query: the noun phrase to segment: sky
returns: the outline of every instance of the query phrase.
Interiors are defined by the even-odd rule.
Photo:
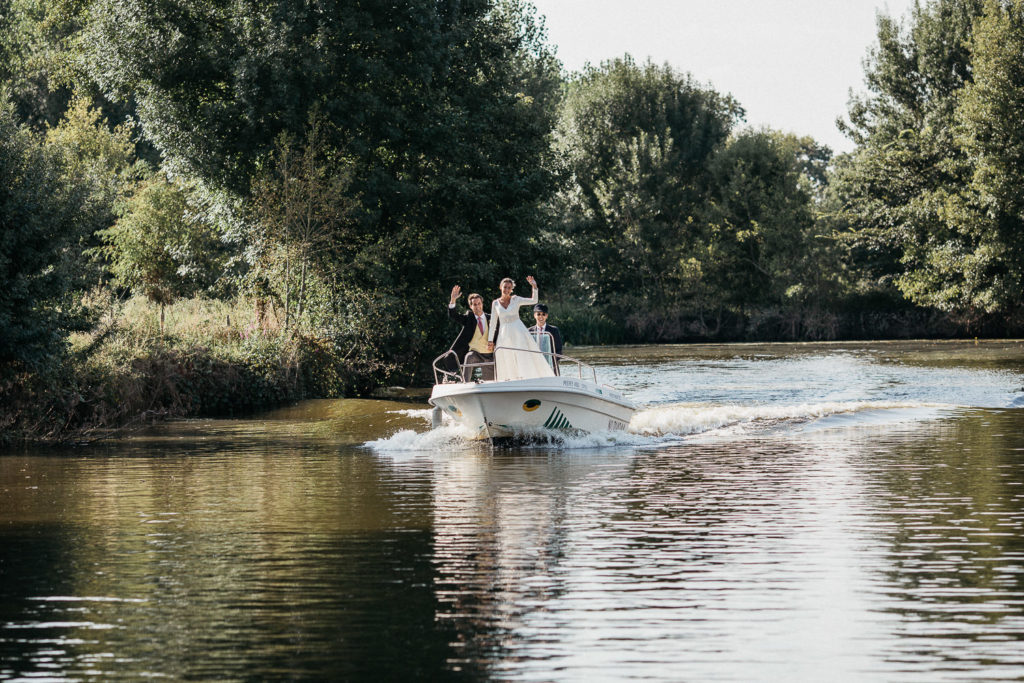
[[[864,92],[864,60],[876,40],[876,15],[881,13],[900,18],[906,17],[914,0],[531,0],[545,20],[549,42],[568,71],[578,70],[586,63],[595,64],[629,53],[640,63],[649,58],[659,65],[666,63],[723,93],[730,93],[746,111],[746,125],[811,136],[838,152],[850,151],[854,145],[837,130],[835,120],[846,115],[850,91]]]

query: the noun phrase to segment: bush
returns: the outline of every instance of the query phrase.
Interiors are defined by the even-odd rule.
[[[0,389],[0,443],[28,440],[70,442],[94,439],[131,426],[172,417],[243,415],[304,398],[333,398],[349,395],[377,385],[390,369],[363,359],[346,357],[345,351],[354,347],[347,340],[309,333],[292,335],[275,328],[272,319],[263,328],[255,325],[256,315],[247,301],[230,304],[193,299],[168,307],[166,336],[159,336],[157,307],[135,298],[126,302],[114,302],[106,330],[73,338],[74,351],[46,373],[24,371],[4,377]]]

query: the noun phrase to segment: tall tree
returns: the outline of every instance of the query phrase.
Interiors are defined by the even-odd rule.
[[[61,352],[68,332],[79,327],[84,321],[77,293],[81,291],[83,269],[79,242],[93,226],[89,201],[94,189],[80,176],[67,173],[59,157],[36,136],[17,124],[13,104],[0,99],[0,268],[4,291],[0,299],[0,376],[11,377],[11,367],[40,368]]]
[[[822,258],[824,245],[815,239],[814,202],[814,173],[820,178],[820,170],[831,154],[810,140],[768,131],[744,131],[735,137],[711,162],[712,179],[708,216],[708,232],[704,240],[707,255],[704,270],[709,295],[739,310],[770,306],[798,307],[816,302],[825,288]]]
[[[1019,123],[1024,107],[1024,2],[1018,0],[1002,3],[991,0],[986,3],[985,15],[977,21],[971,43],[973,79],[960,93],[957,112],[959,139],[968,157],[972,175],[969,188],[963,194],[968,200],[950,205],[947,220],[954,227],[956,238],[948,247],[956,252],[938,263],[943,269],[934,277],[933,295],[941,301],[952,300],[961,307],[1002,314],[1019,313],[1024,305],[1024,195],[1024,131]]]
[[[355,211],[359,199],[350,195],[351,165],[346,159],[333,158],[324,143],[324,120],[315,112],[302,144],[297,144],[286,134],[280,135],[272,158],[257,178],[254,199],[260,230],[253,240],[253,247],[258,253],[250,277],[259,277],[266,288],[275,291],[285,308],[285,328],[290,326],[293,305],[291,293],[295,292],[295,315],[301,318],[307,297],[307,284],[312,280],[335,282],[325,265],[349,261],[355,247],[349,231],[356,220]]]
[[[424,335],[439,344],[444,322],[426,323],[423,311],[442,298],[446,279],[493,280],[530,262],[540,217],[538,206],[555,187],[549,142],[559,71],[527,6],[515,0],[447,0],[398,4],[381,0],[317,0],[307,3],[270,0],[256,4],[239,0],[97,0],[91,14],[92,74],[106,89],[137,100],[142,127],[174,169],[250,203],[253,177],[282,132],[301,140],[310,112],[318,107],[331,125],[329,145],[353,162],[352,195],[362,197],[362,219],[351,238],[359,248],[351,259],[334,267],[346,286],[369,292],[393,312],[393,337],[383,352],[405,351],[413,361],[421,351]]]
[[[866,94],[852,99],[845,130],[857,144],[856,150],[837,164],[832,183],[842,216],[855,237],[853,253],[862,258],[856,267],[869,274],[876,290],[923,305],[940,305],[948,311],[971,315],[972,305],[969,299],[960,300],[949,290],[935,296],[942,288],[940,271],[956,260],[959,251],[957,231],[948,219],[951,208],[970,204],[963,194],[971,175],[970,165],[955,137],[955,113],[958,93],[973,77],[969,46],[975,19],[983,14],[983,0],[932,0],[915,6],[905,24],[885,15],[878,18],[878,43],[866,59]]]
[[[735,101],[695,82],[689,75],[678,74],[670,66],[657,66],[650,62],[640,65],[627,56],[577,73],[569,83],[559,125],[559,144],[566,156],[572,183],[559,198],[555,210],[563,218],[580,289],[591,302],[627,309],[640,305],[654,309],[675,304],[694,291],[679,291],[684,280],[692,280],[693,250],[703,230],[702,210],[709,188],[708,163],[743,113]]]

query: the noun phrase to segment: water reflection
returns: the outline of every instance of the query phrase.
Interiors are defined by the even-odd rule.
[[[825,491],[818,490],[814,459],[786,448],[737,448],[733,453],[708,445],[700,448],[673,447],[662,451],[567,465],[561,461],[497,461],[467,482],[465,463],[437,478],[436,529],[441,616],[460,624],[464,634],[461,646],[469,659],[487,658],[502,678],[544,678],[554,671],[569,672],[572,678],[636,676],[678,681],[680,667],[711,665],[735,667],[735,676],[747,679],[752,671],[811,674],[844,654],[850,639],[864,639],[875,627],[856,615],[867,610],[856,589],[867,581],[840,525],[844,511],[833,504],[836,493],[851,504],[859,498],[856,482],[829,463]],[[731,662],[728,653],[745,655]]]
[[[219,679],[257,670],[261,677],[308,675],[345,678],[371,673],[408,673],[408,656],[423,671],[444,669],[449,638],[435,625],[430,566],[429,487],[392,486],[385,463],[332,453],[284,452],[263,455],[191,457],[167,454],[157,458],[90,459],[2,458],[4,526],[0,624],[0,677],[60,672],[64,677],[117,675],[133,679],[154,673],[179,678]]]
[[[802,437],[686,446],[581,461],[544,458],[447,461],[435,481],[435,564],[441,618],[458,625],[460,661],[486,661],[499,677],[517,679],[638,677],[665,680],[696,677],[817,680],[824,669],[843,679],[885,672],[885,678],[938,680],[971,671],[999,677],[1024,675],[1021,575],[1024,569],[1019,437],[991,444],[993,418],[1020,434],[1020,415],[980,414],[929,425],[815,431]],[[984,451],[993,462],[969,460],[974,450]]]
[[[991,409],[885,410],[779,419],[760,429],[576,450],[550,447],[379,452],[359,445],[395,430],[423,429],[422,406],[370,401],[302,405],[252,421],[195,422],[164,426],[103,451],[0,456],[0,679],[171,678],[610,680],[822,680],[943,680],[1024,677],[1024,411]]]
[[[998,675],[1017,677],[1024,675],[1024,661],[1019,642],[1024,636],[1024,474],[1024,433],[1020,415],[1015,412],[977,412],[967,419],[942,423],[930,439],[904,443],[885,452],[886,442],[876,443],[873,455],[886,465],[872,470],[877,484],[874,503],[891,526],[885,563],[877,584],[885,610],[901,616],[886,656],[907,670],[925,672],[939,668],[953,672],[976,672],[981,662],[1009,667]]]

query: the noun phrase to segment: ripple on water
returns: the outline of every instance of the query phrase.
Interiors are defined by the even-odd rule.
[[[864,680],[915,681],[1024,679],[1024,412],[1005,408],[1006,387],[1020,388],[1020,375],[994,368],[908,367],[867,353],[848,353],[833,364],[819,348],[817,359],[767,362],[781,354],[742,346],[714,353],[694,379],[674,371],[630,374],[628,365],[614,368],[636,394],[658,390],[629,432],[550,438],[526,445],[482,449],[450,426],[431,431],[423,404],[322,402],[277,412],[265,420],[186,423],[104,451],[0,456],[0,679],[344,679],[659,680]],[[689,400],[701,386],[723,391],[724,401]],[[679,365],[678,350],[662,348],[659,362]],[[943,396],[937,387],[946,377],[956,381]],[[966,405],[999,405],[999,409],[949,408]]]

